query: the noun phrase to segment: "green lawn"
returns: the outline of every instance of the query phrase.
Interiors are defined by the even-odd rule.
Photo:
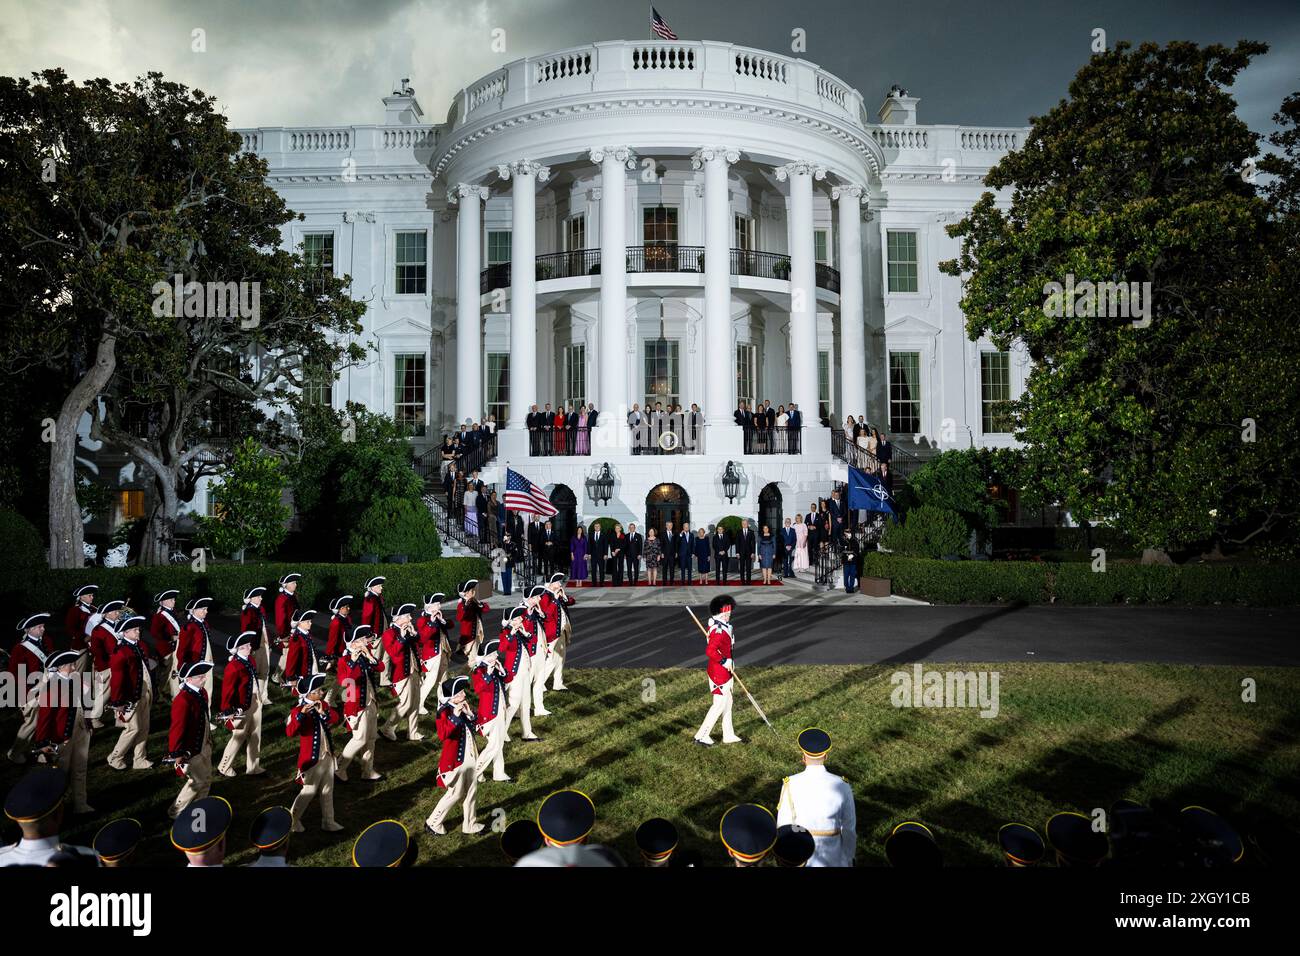
[[[1300,815],[1300,671],[1288,668],[1006,663],[995,665],[937,665],[943,669],[994,669],[1000,673],[1000,714],[985,720],[973,710],[901,710],[890,705],[892,665],[852,668],[817,666],[754,668],[741,674],[771,717],[780,739],[761,725],[743,698],[737,698],[737,727],[749,744],[701,749],[690,738],[708,704],[702,673],[683,670],[570,670],[569,692],[547,695],[553,716],[536,721],[542,743],[507,745],[507,770],[517,781],[479,786],[479,818],[490,825],[534,815],[543,796],[567,785],[591,794],[599,814],[593,838],[635,859],[631,836],[641,819],[665,815],[710,862],[724,862],[716,826],[727,806],[753,800],[774,808],[783,776],[800,768],[793,737],[805,726],[820,725],[835,738],[829,766],[852,782],[857,796],[860,864],[883,865],[882,843],[891,825],[910,817],[932,825],[951,864],[997,864],[995,833],[1002,823],[1018,819],[1038,827],[1056,810],[1107,807],[1119,797],[1174,804],[1202,803],[1228,816],[1275,861],[1296,844],[1295,822]],[[307,814],[308,832],[292,839],[292,862],[317,865],[346,864],[354,835],[375,819],[398,818],[420,834],[421,863],[466,865],[503,863],[495,836],[469,837],[459,833],[459,810],[448,820],[450,835],[436,839],[422,832],[422,822],[434,804],[435,741],[393,744],[380,739],[379,766],[388,778],[375,787],[354,781],[336,789],[336,817],[349,829],[343,834],[322,834],[315,806]],[[102,763],[117,733],[100,731],[92,748],[90,796],[100,816],[64,829],[65,840],[87,843],[100,823],[116,815],[137,816],[151,835],[139,862],[179,864],[166,839],[165,807],[178,789],[171,770],[115,774]],[[295,745],[282,734],[285,699],[281,691],[265,729],[264,778],[218,778],[213,790],[235,805],[231,863],[248,862],[246,835],[251,817],[262,807],[292,801]],[[156,711],[151,758],[165,749],[165,715]],[[1240,702],[1241,678],[1256,679],[1259,703]],[[0,791],[6,791],[21,770],[1,760]],[[0,728],[6,747],[15,728],[11,713]],[[214,763],[227,734],[219,731]]]

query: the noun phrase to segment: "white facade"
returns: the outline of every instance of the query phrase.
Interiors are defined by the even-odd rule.
[[[806,61],[718,42],[616,41],[515,61],[458,92],[443,124],[427,124],[411,90],[386,97],[384,125],[242,130],[246,147],[268,160],[270,182],[305,219],[285,229],[286,245],[310,243],[336,275],[351,275],[353,296],[369,301],[364,340],[376,347],[367,365],[343,370],[330,395],[335,406],[349,400],[426,425],[429,444],[462,419],[481,420],[492,402],[501,426],[499,458],[547,489],[567,484],[582,515],[645,521],[647,493],[666,482],[681,485],[689,495],[691,523],[758,511],[759,491],[775,483],[787,514],[805,510],[838,473],[817,410],[821,403],[837,428],[847,413],[863,414],[906,448],[1010,443],[984,398],[1019,396],[1027,369],[1025,355],[966,339],[959,280],[939,274],[938,262],[957,256],[960,244],[944,232],[977,200],[990,165],[1023,142],[1025,130],[916,125],[916,98],[895,89],[871,118],[857,89]],[[701,406],[707,419],[702,454],[642,457],[629,454],[625,412],[648,397]],[[529,406],[575,399],[594,403],[602,417],[590,456],[531,458],[522,420]],[[746,455],[731,416],[740,397],[800,404],[806,426],[801,455]],[[599,508],[585,497],[583,480],[606,461],[617,476],[615,500]],[[723,499],[720,477],[730,460],[746,475],[739,501]],[[509,395],[497,388],[503,363],[509,368]]]

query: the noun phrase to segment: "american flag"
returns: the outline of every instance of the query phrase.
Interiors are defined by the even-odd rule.
[[[558,512],[543,490],[519,473],[507,468],[507,480],[504,501],[506,509],[546,516],[555,516]]]
[[[655,8],[652,7],[652,15],[650,23],[651,30],[653,34],[660,38],[668,40],[679,40],[678,36],[674,33]]]

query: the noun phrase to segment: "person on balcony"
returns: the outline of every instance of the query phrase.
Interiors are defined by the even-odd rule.
[[[577,413],[576,440],[575,455],[590,455],[589,415],[586,407],[580,405]]]
[[[627,423],[631,431],[632,439],[632,453],[636,455],[640,453],[642,443],[641,438],[641,432],[644,421],[644,417],[640,409],[639,403],[634,403],[627,417]]]
[[[593,403],[588,403],[587,408],[588,419],[587,423],[589,431],[594,430],[597,424],[598,412]]]
[[[746,454],[753,453],[754,415],[749,410],[745,402],[741,401],[733,417],[735,422],[743,431],[743,449]]]
[[[809,536],[808,527],[802,515],[797,515],[795,519],[794,530],[796,542],[794,552],[793,569],[796,573],[802,570],[808,570],[810,566],[809,561],[808,540]]]
[[[575,581],[582,582],[587,580],[588,574],[587,556],[588,546],[585,529],[582,524],[578,524],[570,543],[571,562],[569,572],[569,578]]]
[[[567,417],[561,402],[552,420],[555,454],[560,455],[566,455],[566,437]]]
[[[525,425],[529,434],[529,455],[538,457],[541,453],[539,414],[538,406],[534,402],[525,417]]]
[[[789,408],[789,453],[798,455],[801,451],[801,441],[802,413],[795,402],[791,402]]]
[[[571,402],[566,405],[565,419],[566,435],[566,442],[570,454],[577,454],[578,414]]]
[[[703,424],[703,415],[697,403],[692,403],[689,418],[689,431],[690,447],[693,449],[699,449],[700,445],[700,430]]]

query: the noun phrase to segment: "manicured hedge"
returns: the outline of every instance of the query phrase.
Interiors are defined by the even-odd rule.
[[[890,578],[894,593],[938,603],[996,603],[1011,602],[1104,605],[1117,603],[1194,605],[1219,603],[1259,606],[1300,605],[1300,564],[1247,565],[1201,564],[1182,566],[1145,565],[1109,563],[1105,572],[1092,572],[1090,563],[1064,563],[997,561],[939,561],[870,552],[865,556],[863,575]]]
[[[101,599],[130,598],[129,604],[138,610],[150,610],[153,595],[168,588],[180,589],[183,602],[198,595],[215,597],[218,613],[239,610],[245,591],[260,584],[274,593],[282,576],[293,571],[302,575],[298,591],[304,606],[326,611],[329,601],[341,594],[360,595],[367,580],[377,575],[386,576],[385,597],[389,606],[398,601],[419,603],[423,594],[440,590],[451,595],[466,578],[490,579],[489,562],[479,558],[444,558],[433,562],[401,564],[317,564],[308,563],[210,564],[204,573],[193,572],[188,564],[170,566],[44,570],[36,576],[27,592],[31,607],[20,610],[46,610],[58,613],[69,603],[72,590],[83,583],[98,583]]]

